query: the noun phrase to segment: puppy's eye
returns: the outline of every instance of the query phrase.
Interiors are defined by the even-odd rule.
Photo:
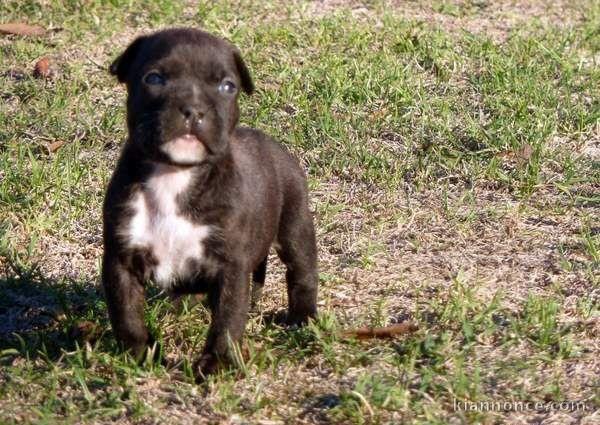
[[[158,73],[159,72],[152,71],[145,75],[143,79],[144,82],[149,85],[164,85],[165,83],[165,77]]]
[[[235,94],[237,90],[237,88],[235,84],[230,80],[226,79],[221,82],[218,88],[219,92],[225,94]]]

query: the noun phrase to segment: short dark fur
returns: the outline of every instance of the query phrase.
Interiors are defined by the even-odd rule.
[[[279,242],[278,255],[285,265],[289,306],[288,323],[300,324],[316,314],[317,274],[314,226],[307,204],[307,191],[304,173],[289,153],[273,140],[256,129],[237,127],[239,114],[236,96],[220,96],[214,88],[224,76],[229,76],[247,95],[253,92],[252,79],[237,49],[227,42],[202,31],[191,29],[170,29],[136,39],[112,65],[109,71],[128,86],[127,119],[129,136],[107,190],[104,206],[104,250],[102,277],[112,326],[117,339],[137,356],[141,356],[152,342],[143,319],[146,281],[153,279],[149,267],[158,261],[149,250],[129,248],[119,235],[133,214],[128,205],[134,193],[148,178],[156,163],[173,163],[157,146],[188,131],[197,134],[206,145],[207,155],[202,162],[180,166],[194,167],[194,178],[187,191],[177,197],[179,212],[193,222],[212,225],[216,230],[205,243],[205,260],[200,264],[189,264],[197,277],[175,284],[174,293],[207,293],[212,315],[212,321],[204,350],[196,362],[195,371],[199,378],[215,371],[221,362],[228,359],[229,340],[239,343],[245,326],[250,301],[249,276],[253,275],[252,303],[260,293],[265,277],[267,255],[273,241]],[[169,89],[144,85],[143,76],[154,68],[169,76]],[[202,124],[189,126],[185,119],[191,111],[205,117]],[[189,90],[192,83],[201,89]]]

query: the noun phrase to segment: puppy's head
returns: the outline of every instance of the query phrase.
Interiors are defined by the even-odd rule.
[[[135,143],[151,159],[178,165],[195,165],[205,161],[215,161],[227,152],[229,135],[236,126],[239,116],[237,101],[240,90],[250,94],[253,90],[252,80],[238,50],[226,41],[199,30],[191,29],[170,29],[137,38],[111,65],[110,72],[128,87],[127,118],[131,144]]]

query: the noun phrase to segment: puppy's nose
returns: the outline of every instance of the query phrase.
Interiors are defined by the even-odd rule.
[[[181,113],[182,113],[186,120],[191,120],[196,119],[200,120],[202,119],[204,115],[201,110],[197,107],[193,106],[184,106],[180,108]]]

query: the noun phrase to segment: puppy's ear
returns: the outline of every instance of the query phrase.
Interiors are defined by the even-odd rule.
[[[141,36],[134,40],[119,57],[116,58],[109,68],[110,73],[118,78],[118,82],[122,83],[126,82],[130,69],[143,43],[148,38],[145,36]]]
[[[241,53],[235,47],[233,50],[234,60],[236,65],[237,71],[241,81],[242,87],[245,93],[249,95],[253,93],[254,89],[254,85],[250,73],[241,56]]]

